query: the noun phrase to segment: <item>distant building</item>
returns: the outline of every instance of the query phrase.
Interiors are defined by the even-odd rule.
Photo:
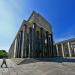
[[[57,52],[56,53],[57,56],[68,57],[75,57],[75,38],[73,38],[71,39],[66,40],[56,43],[55,42],[54,48]]]
[[[36,57],[36,58],[41,57],[49,57],[56,56],[55,52],[57,51],[53,50],[53,34],[51,24],[46,21],[39,13],[33,12],[32,14],[27,21],[24,20],[15,38],[12,44],[11,45],[11,46],[9,50],[9,57],[13,58],[11,57],[18,58],[29,58],[27,57],[31,58]]]

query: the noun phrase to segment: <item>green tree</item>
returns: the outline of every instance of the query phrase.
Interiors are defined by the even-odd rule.
[[[7,58],[8,57],[8,53],[4,50],[0,50],[0,58]]]

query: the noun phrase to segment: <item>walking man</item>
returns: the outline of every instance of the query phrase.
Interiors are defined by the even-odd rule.
[[[6,59],[4,57],[2,62],[1,69],[4,63],[7,69]]]

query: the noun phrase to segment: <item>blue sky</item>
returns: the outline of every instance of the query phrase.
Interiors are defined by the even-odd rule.
[[[75,37],[75,30],[74,32],[75,26],[75,0],[0,0],[0,49],[6,49],[8,51],[9,48],[11,44],[14,39],[14,37],[15,37],[18,30],[23,20],[26,19],[26,21],[31,14],[34,9],[37,13],[38,12],[46,19],[50,22],[53,28],[53,33],[54,41],[58,42],[59,41],[66,39]]]

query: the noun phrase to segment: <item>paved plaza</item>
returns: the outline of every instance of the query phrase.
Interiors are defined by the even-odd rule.
[[[13,60],[9,59],[5,60],[7,61],[8,68],[4,68],[6,67],[4,65],[3,68],[0,67],[0,75],[75,75],[75,63],[73,62],[46,62],[42,61],[38,62],[28,63],[18,65],[13,62]],[[0,64],[1,66],[2,60],[2,59],[0,59]]]

